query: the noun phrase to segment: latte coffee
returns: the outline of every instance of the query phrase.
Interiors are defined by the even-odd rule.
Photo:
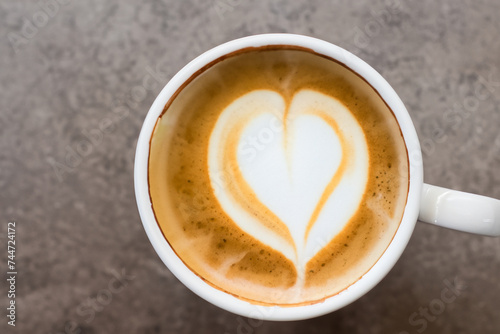
[[[409,184],[409,173],[407,149],[394,114],[374,89],[361,77],[337,61],[297,46],[275,45],[240,50],[213,61],[192,76],[169,100],[157,122],[150,143],[148,178],[152,207],[162,233],[174,251],[190,270],[214,287],[255,304],[272,305],[304,305],[320,302],[352,285],[374,265],[388,247],[400,224],[406,203]]]

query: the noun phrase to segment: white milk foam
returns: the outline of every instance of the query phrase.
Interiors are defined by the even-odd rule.
[[[222,208],[242,230],[267,245],[280,252],[295,264],[300,278],[307,262],[334,238],[344,227],[357,210],[363,197],[368,179],[369,165],[369,153],[364,133],[357,120],[343,104],[334,98],[312,90],[302,90],[296,93],[287,105],[285,100],[279,93],[269,90],[256,90],[240,97],[226,107],[219,117],[210,137],[208,157],[208,163],[211,185]],[[288,227],[292,240],[272,230],[255,217],[253,210],[237,199],[231,190],[234,182],[246,182],[253,191],[258,201],[266,207]],[[245,181],[223,177],[228,157],[226,153],[230,145],[234,145],[231,134],[234,129],[241,129],[237,134],[237,165]]]

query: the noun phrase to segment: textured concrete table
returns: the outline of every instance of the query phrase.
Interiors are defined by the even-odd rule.
[[[250,321],[219,309],[198,298],[173,277],[155,253],[145,235],[136,209],[133,187],[133,163],[135,144],[143,119],[156,94],[176,71],[204,50],[238,37],[265,32],[290,32],[315,36],[339,45],[357,54],[381,72],[398,92],[409,109],[423,143],[425,182],[500,198],[500,19],[500,4],[497,0],[423,1],[252,1],[226,0],[190,1],[76,1],[68,0],[0,1],[0,201],[2,277],[6,271],[7,222],[16,221],[17,316],[15,329],[6,323],[7,286],[2,278],[0,333],[293,333],[500,333],[500,239],[477,236],[419,224],[402,258],[388,276],[366,296],[338,312],[315,319],[284,323]],[[441,291],[450,284],[458,287],[452,303],[442,303]],[[424,308],[434,311],[426,316]]]

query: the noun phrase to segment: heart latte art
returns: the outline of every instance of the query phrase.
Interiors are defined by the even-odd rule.
[[[399,127],[391,111],[373,88],[355,73],[336,61],[296,47],[268,46],[240,51],[215,61],[196,74],[171,98],[157,122],[150,144],[148,176],[152,205],[158,224],[171,247],[187,267],[213,287],[255,304],[300,305],[319,302],[353,284],[375,264],[390,243],[400,224],[408,192],[408,157]]]
[[[368,175],[368,150],[363,132],[357,121],[345,106],[336,99],[311,90],[303,90],[296,93],[288,106],[281,94],[267,90],[257,90],[244,95],[233,102],[221,113],[210,138],[208,161],[211,184],[222,207],[241,229],[284,255],[295,264],[301,278],[306,263],[341,230],[357,210],[364,193]],[[249,144],[252,138],[257,141],[255,147]]]

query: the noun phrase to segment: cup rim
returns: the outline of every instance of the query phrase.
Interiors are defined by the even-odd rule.
[[[168,82],[156,98],[148,112],[141,129],[136,148],[134,168],[134,182],[137,204],[143,226],[152,245],[158,255],[173,274],[185,285],[200,297],[219,307],[242,316],[265,320],[298,320],[316,317],[335,311],[353,302],[368,292],[383,279],[399,259],[411,237],[417,220],[423,179],[422,156],[419,142],[415,128],[409,114],[400,98],[388,82],[373,68],[361,59],[344,49],[328,42],[308,36],[292,34],[260,34],[236,39],[210,49],[187,64]],[[346,289],[315,304],[288,307],[256,305],[213,287],[190,270],[175,253],[164,237],[157,223],[153,212],[149,194],[147,174],[148,167],[150,138],[157,120],[167,102],[183,83],[207,64],[227,54],[247,47],[260,47],[267,45],[288,45],[309,48],[315,52],[332,58],[343,64],[362,77],[377,91],[393,112],[400,127],[407,149],[409,160],[410,177],[407,201],[401,223],[392,241],[379,259],[368,272]]]

